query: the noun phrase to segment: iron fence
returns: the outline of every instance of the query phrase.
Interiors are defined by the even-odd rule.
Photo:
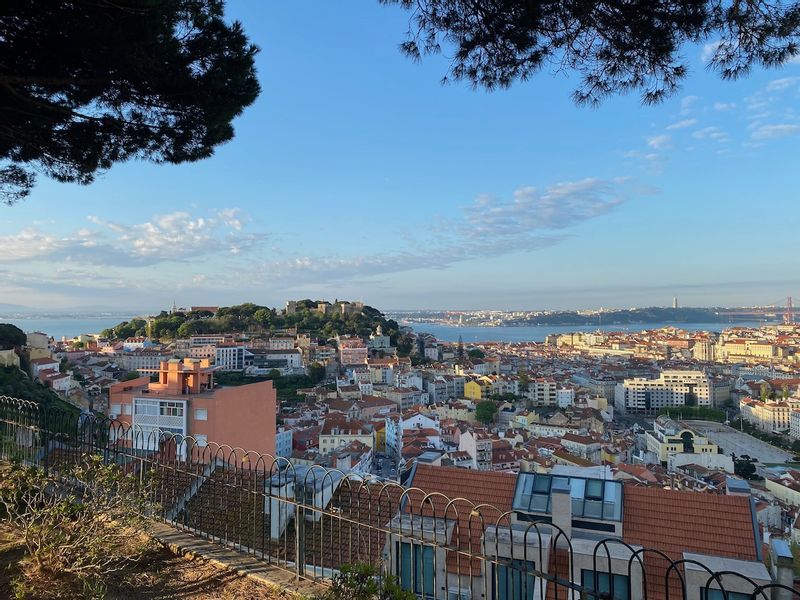
[[[785,581],[776,582],[762,564],[752,565],[753,573],[729,567],[714,569],[703,562],[625,543],[619,537],[576,537],[546,519],[522,519],[515,512],[381,480],[365,474],[293,464],[288,460],[212,443],[207,444],[159,430],[146,431],[94,415],[78,414],[0,395],[0,459],[38,466],[55,473],[92,453],[138,477],[155,517],[181,530],[250,555],[301,577],[327,583],[343,565],[366,562],[379,567],[380,577],[394,576],[402,587],[422,598],[452,600],[513,600],[599,598],[630,599],[778,599],[800,597]]]

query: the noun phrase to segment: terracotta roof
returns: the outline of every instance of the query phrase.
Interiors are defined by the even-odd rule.
[[[445,498],[462,500],[453,500],[446,517],[457,521],[452,542],[457,544],[460,550],[480,556],[484,525],[496,523],[503,513],[511,510],[516,483],[516,474],[478,471],[456,467],[438,467],[417,463],[410,486],[418,488],[427,494],[438,492],[444,496],[433,496],[425,506],[421,506],[423,496],[418,492],[408,491],[405,511],[417,515],[443,517],[448,504]],[[449,573],[469,573],[470,569],[477,574],[481,568],[481,561],[448,550],[446,558],[446,568]],[[481,507],[479,516],[472,512],[473,506],[490,505]]]
[[[623,542],[660,550],[675,560],[683,559],[683,552],[688,552],[753,561],[759,560],[749,497],[666,490],[654,487],[624,486],[623,491]],[[647,575],[647,597],[656,600],[665,598],[663,581],[668,561],[651,553],[645,560]],[[670,596],[680,597],[680,586],[678,577],[670,577]]]

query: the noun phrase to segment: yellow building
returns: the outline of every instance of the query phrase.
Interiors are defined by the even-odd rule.
[[[687,428],[682,428],[665,414],[656,419],[653,431],[647,431],[645,436],[647,445],[647,450],[657,455],[659,461],[665,464],[669,462],[670,457],[676,454],[718,454],[718,446],[710,442],[708,438],[701,435],[695,431]]]
[[[375,445],[375,451],[377,452],[384,453],[386,450],[386,434],[385,421],[382,426],[376,425],[374,433]]]
[[[480,402],[483,398],[483,387],[476,380],[465,382],[464,391],[464,396],[474,402]]]

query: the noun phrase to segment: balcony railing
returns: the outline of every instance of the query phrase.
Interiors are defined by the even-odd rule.
[[[214,444],[205,446],[161,432],[142,432],[112,420],[76,414],[0,395],[0,459],[38,466],[55,473],[91,453],[143,477],[152,474],[155,485],[145,487],[157,518],[181,530],[250,555],[301,577],[327,583],[342,565],[367,562],[380,567],[381,576],[391,576],[422,598],[453,600],[530,600],[596,598],[669,600],[681,598],[717,600],[800,598],[787,581],[776,582],[760,562],[751,562],[738,569],[732,559],[670,555],[657,549],[633,546],[616,537],[570,535],[547,520],[521,519],[513,512],[459,498],[448,497],[354,473],[292,465],[288,460]]]

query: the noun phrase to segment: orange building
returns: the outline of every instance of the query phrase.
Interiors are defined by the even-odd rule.
[[[214,369],[208,359],[187,359],[162,361],[157,372],[159,382],[151,382],[149,377],[142,377],[112,385],[109,389],[109,415],[134,428],[134,443],[139,450],[158,450],[158,432],[167,432],[179,437],[190,436],[201,446],[214,442],[274,456],[276,432],[276,393],[270,381],[232,387],[218,387],[214,381]]]

